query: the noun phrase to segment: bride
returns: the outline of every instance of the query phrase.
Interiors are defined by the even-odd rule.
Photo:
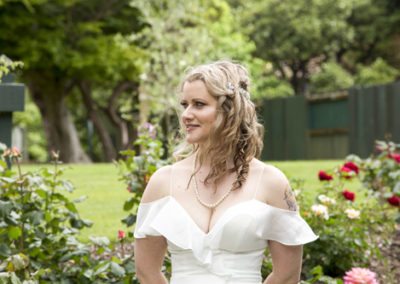
[[[172,273],[170,284],[218,284],[222,283],[251,284],[290,284],[299,282],[302,262],[302,245],[318,238],[298,213],[295,199],[287,179],[280,170],[257,159],[261,153],[263,128],[257,121],[254,104],[250,100],[248,71],[242,66],[230,61],[218,61],[190,69],[182,81],[180,99],[182,111],[180,120],[185,139],[176,154],[177,162],[162,168],[153,174],[145,191],[139,206],[135,234],[135,261],[137,277],[144,284],[169,283],[161,271],[167,248],[171,255]],[[261,268],[264,252],[268,246],[272,259],[273,271],[264,281],[261,277]]]

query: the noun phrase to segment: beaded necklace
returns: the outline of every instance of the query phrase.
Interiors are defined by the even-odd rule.
[[[200,204],[212,210],[214,209],[222,203],[229,195],[232,192],[232,188],[234,187],[230,187],[230,188],[220,199],[213,203],[207,203],[202,200],[201,199],[199,194],[197,181],[195,169],[196,168],[197,156],[197,154],[194,162],[193,175],[195,186],[195,192],[196,198]]]

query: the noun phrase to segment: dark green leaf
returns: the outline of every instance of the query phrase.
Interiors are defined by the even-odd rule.
[[[132,214],[129,214],[127,217],[121,220],[122,222],[123,223],[127,225],[128,227],[133,225],[136,221],[136,215]]]
[[[126,211],[128,211],[132,209],[135,203],[135,199],[136,198],[132,197],[126,201],[125,202],[123,208]]]

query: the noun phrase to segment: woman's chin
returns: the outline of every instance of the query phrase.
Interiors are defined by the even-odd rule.
[[[186,137],[186,142],[189,144],[201,144],[202,141],[199,139],[195,137],[187,136]]]

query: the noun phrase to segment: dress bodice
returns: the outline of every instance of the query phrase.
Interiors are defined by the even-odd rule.
[[[172,274],[171,283],[175,284],[194,283],[209,283],[218,284],[223,283],[260,284],[262,281],[260,272],[264,253],[268,240],[273,240],[286,245],[299,245],[314,241],[317,237],[308,225],[297,212],[282,209],[271,206],[256,199],[251,199],[234,205],[227,209],[208,233],[202,231],[178,201],[173,196],[167,196],[157,200],[139,205],[135,234],[135,238],[144,238],[148,236],[162,236],[166,238],[172,262]]]

